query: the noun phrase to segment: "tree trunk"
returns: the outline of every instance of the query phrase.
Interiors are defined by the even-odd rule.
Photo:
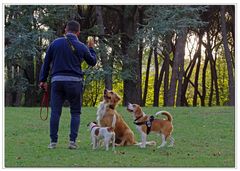
[[[190,81],[190,78],[193,72],[193,70],[195,66],[197,58],[197,53],[195,53],[193,59],[191,60],[189,65],[186,71],[185,72],[185,76],[184,81],[182,87],[182,99],[184,98],[187,91],[188,86]],[[181,101],[181,104],[183,107],[185,104],[186,106],[185,101]]]
[[[202,75],[202,95],[201,102],[201,106],[205,106],[205,102],[206,92],[206,75],[207,67],[209,60],[207,56],[208,55],[204,55],[206,56],[203,68]]]
[[[15,107],[19,107],[23,104],[21,104],[22,97],[22,93],[20,92],[16,92],[15,95],[14,105]],[[33,103],[33,105],[34,105],[34,104]]]
[[[164,73],[165,69],[166,62],[164,61],[161,68],[160,73],[158,73],[159,71],[159,65],[158,58],[157,49],[156,47],[154,51],[155,65],[155,71],[154,86],[154,95],[153,106],[158,107],[159,105],[159,97],[160,89]]]
[[[137,87],[139,87],[139,91],[138,89],[140,96],[140,103],[141,101],[140,105],[143,105],[142,92],[142,67],[143,51],[144,49],[143,38],[140,38],[139,41],[139,46],[138,44],[139,48],[138,53],[139,64],[139,68],[138,72],[139,77],[138,81],[140,85]],[[138,15],[139,13],[138,18],[139,28],[137,29],[142,29],[144,22],[144,6],[138,6]]]
[[[29,87],[28,85],[27,91],[25,93],[25,103],[24,105],[28,107],[30,107],[35,106],[36,102],[36,96],[37,98],[35,86],[30,85]]]
[[[229,11],[232,18],[231,23],[231,30],[230,30],[232,34],[233,42],[233,47],[235,47],[235,6],[233,5],[231,6]]]
[[[148,87],[149,75],[150,69],[151,61],[153,50],[152,46],[150,49],[147,63],[146,76],[144,90],[144,92],[142,100],[142,105],[145,106],[146,104],[147,93]]]
[[[211,69],[211,79],[210,92],[209,97],[208,106],[212,107],[210,106],[212,106],[213,92],[214,91],[213,88],[213,81],[214,83],[213,78],[213,74]],[[210,61],[210,63],[211,63],[211,62]]]
[[[6,91],[5,89],[5,94],[4,98],[5,96],[4,101],[4,105],[7,106],[13,106],[12,100],[13,102],[12,98],[13,100],[13,93],[9,91]]]
[[[36,95],[37,97],[36,92],[35,86],[34,73],[34,66],[33,57],[31,56],[32,57],[27,57],[27,64],[25,69],[24,67],[24,71],[25,75],[24,73],[25,78],[27,78],[29,84],[25,93],[25,103],[24,105],[29,107],[34,106],[36,99]]]
[[[185,95],[187,90],[188,84],[190,83],[190,79],[192,75],[193,71],[194,70],[197,59],[199,56],[199,50],[200,46],[198,46],[198,50],[197,48],[195,55],[194,53],[193,59],[190,62],[190,63],[185,72],[185,77],[182,88],[182,99],[186,99]],[[182,100],[181,103],[182,107],[183,105],[187,105],[186,102],[187,102],[186,100]],[[195,88],[196,86],[194,83],[193,87]]]
[[[193,106],[197,106],[197,99],[198,85],[199,75],[201,63],[201,53],[202,39],[202,35],[203,34],[199,33],[199,41],[198,46],[199,46],[197,51],[196,54],[198,58],[196,71],[195,75],[195,79],[194,84],[195,85],[194,89],[193,102]]]
[[[164,106],[167,106],[168,98],[169,81],[169,72],[170,58],[168,53],[166,54],[165,55],[165,62],[166,64],[164,70],[165,70],[164,73]]]
[[[165,39],[164,37],[165,43],[165,44],[163,52],[165,65],[164,66],[164,101],[163,105],[166,106],[167,106],[168,101],[168,97],[169,81],[169,74],[170,58],[170,53],[173,51],[171,47],[172,41],[172,35],[170,34],[168,35],[166,35]]]
[[[157,86],[156,92],[154,93],[156,96],[156,98],[154,98],[154,102],[153,106],[154,106],[158,107],[159,105],[159,100],[160,92],[161,84],[162,82],[165,69],[166,62],[164,61],[160,71],[159,77],[158,78],[156,88]]]
[[[13,95],[11,89],[10,90],[8,86],[6,86],[7,81],[8,83],[11,78],[11,66],[10,62],[6,61],[5,60],[6,66],[6,74],[4,79],[6,80],[5,83],[5,96],[4,100],[5,106],[11,106],[14,104],[12,103]]]
[[[41,50],[38,50],[41,52],[37,54],[36,59],[36,65],[35,80],[36,78],[35,83],[35,87],[37,91],[39,88],[39,77],[41,69],[41,67],[43,63],[42,58],[41,59],[42,55]],[[36,100],[34,106],[36,106],[40,104],[41,98],[42,97],[36,96]],[[43,46],[42,45],[42,37],[40,37],[39,40],[39,47]]]
[[[123,100],[123,105],[125,106],[129,102],[134,103],[141,104],[141,79],[139,73],[139,62],[138,55],[137,46],[132,44],[134,43],[131,41],[135,39],[134,38],[137,28],[137,24],[136,17],[137,7],[135,6],[122,6],[122,10],[123,10],[121,18],[121,46],[123,57],[123,68],[122,66],[123,73],[129,73],[127,74],[131,76],[130,77],[124,78],[123,85],[124,89]]]
[[[158,106],[159,96],[159,89],[157,84],[158,84],[159,67],[158,56],[157,51],[157,47],[155,47],[154,50],[154,63],[155,69],[154,84],[154,95],[153,106]]]
[[[214,86],[212,85],[214,84],[216,95],[216,105],[220,105],[219,94],[218,84],[217,79],[217,74],[215,62],[213,58],[210,42],[209,32],[208,34],[207,32],[207,47],[206,47],[208,59],[210,60],[211,71],[211,75],[213,83],[210,85]],[[211,90],[212,92],[213,88],[212,86]],[[210,93],[210,95],[213,95],[213,93]],[[211,96],[210,99],[212,99]],[[211,104],[210,101],[209,104]]]
[[[221,8],[220,12],[221,14],[221,28],[223,40],[223,42],[225,53],[226,60],[227,64],[228,74],[228,78],[229,96],[229,104],[230,106],[234,106],[235,104],[235,84],[233,70],[231,54],[228,46],[227,35],[226,25],[225,14],[225,6],[222,5]]]
[[[184,31],[180,33],[178,38],[177,40],[175,52],[173,64],[171,81],[170,83],[170,87],[168,95],[168,106],[174,106],[175,102],[175,97],[177,82],[178,80],[178,91],[183,91],[181,90],[182,86],[183,68],[182,60],[184,60],[185,49],[185,45],[187,33],[188,32]],[[178,105],[180,105],[181,99],[180,97],[181,93],[182,92],[178,92],[177,106]],[[179,69],[180,67],[180,71]]]
[[[181,39],[181,43],[179,48],[183,48],[180,51],[178,58],[179,58],[179,65],[178,80],[178,90],[177,95],[176,106],[181,106],[182,96],[182,87],[183,83],[182,79],[183,81],[184,69],[184,64],[185,48],[185,44],[186,40],[187,33],[183,33],[186,34],[186,35],[182,35],[185,36]]]
[[[104,75],[104,80],[105,88],[112,90],[112,71],[111,64],[109,64],[110,60],[108,59],[107,58],[105,45],[102,42],[99,42],[103,44],[101,47],[100,57],[102,65],[103,65]],[[101,35],[105,35],[103,20],[102,14],[102,10],[101,6],[96,6],[95,8],[97,23],[99,30],[99,34]]]
[[[233,5],[232,4],[229,11],[231,16],[232,16],[231,23],[230,31],[232,34],[233,41],[231,55],[232,62],[233,64],[232,63],[233,67],[233,70],[235,70],[235,6]]]

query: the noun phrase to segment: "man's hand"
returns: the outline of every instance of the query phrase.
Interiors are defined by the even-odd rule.
[[[48,85],[46,82],[40,82],[39,84],[39,88],[44,90],[47,91]]]
[[[93,48],[95,43],[94,40],[95,39],[91,36],[89,36],[87,40],[88,46],[89,47]]]

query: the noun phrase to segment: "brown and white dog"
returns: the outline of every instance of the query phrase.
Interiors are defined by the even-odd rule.
[[[95,149],[99,147],[100,141],[102,139],[104,140],[104,144],[107,152],[109,149],[109,145],[112,141],[112,150],[116,149],[115,148],[115,135],[114,128],[112,127],[100,127],[95,123],[97,122],[91,122],[86,126],[88,126],[90,131],[92,144],[92,149]],[[116,117],[114,115],[112,125],[114,126],[116,121]]]
[[[115,109],[117,105],[121,99],[118,94],[110,90],[105,89],[104,92],[103,100],[100,104],[97,111],[97,117],[98,125],[100,125],[102,127],[111,127],[112,125],[113,120],[113,116],[116,116],[116,123],[114,127],[115,128],[114,131],[116,136],[116,140],[117,144],[116,145],[120,146],[131,145],[136,144],[133,131],[132,131],[122,117]]]
[[[174,139],[171,135],[171,134],[173,130],[172,120],[173,120],[171,115],[169,112],[165,111],[160,111],[156,113],[156,115],[160,115],[161,114],[167,116],[167,120],[161,119],[153,119],[153,116],[149,116],[144,113],[139,105],[129,103],[127,107],[127,110],[133,114],[133,118],[135,119],[134,123],[136,124],[137,129],[141,134],[142,143],[140,146],[141,148],[145,148],[146,147],[146,143],[147,135],[150,131],[158,134],[161,135],[162,139],[162,143],[158,148],[164,147],[167,143],[167,138],[171,139],[170,140],[170,145],[167,147],[172,147],[174,143]]]

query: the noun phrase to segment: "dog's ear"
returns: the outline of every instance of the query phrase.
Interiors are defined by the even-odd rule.
[[[127,106],[132,105],[130,102],[127,102]]]
[[[107,94],[105,93],[109,92],[109,90],[105,88],[104,90],[104,94]]]
[[[90,121],[87,125],[87,127],[89,127],[91,122]]]
[[[115,97],[115,102],[118,103],[121,99],[121,98],[116,92]]]
[[[142,115],[142,111],[141,107],[137,105],[135,108],[135,114],[138,115]]]
[[[91,123],[97,124],[97,122],[95,121]]]

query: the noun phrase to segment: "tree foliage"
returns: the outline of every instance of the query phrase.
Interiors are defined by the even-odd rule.
[[[179,105],[184,106],[195,105],[234,105],[233,99],[234,93],[227,87],[234,81],[235,59],[235,53],[234,6],[182,5],[153,5],[149,6],[141,5],[104,5],[100,6],[82,5],[64,5],[59,6],[41,5],[5,5],[5,93],[6,105],[21,105],[34,106],[39,102],[38,91],[38,77],[46,49],[51,41],[58,37],[63,35],[66,22],[73,19],[79,21],[81,25],[81,34],[79,38],[84,44],[88,35],[94,36],[96,43],[96,50],[98,58],[97,66],[89,68],[85,63],[82,67],[85,73],[84,94],[83,106],[96,106],[102,98],[102,92],[104,88],[111,88],[123,97],[123,105],[129,101],[143,105]]]

